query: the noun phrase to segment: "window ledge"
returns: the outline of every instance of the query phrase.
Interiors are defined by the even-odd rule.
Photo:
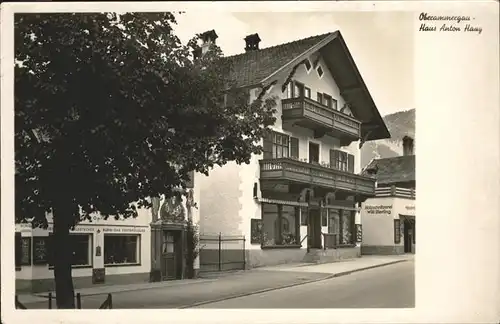
[[[91,265],[75,265],[71,267],[73,268],[71,269],[80,269],[93,268],[93,266]],[[54,270],[54,266],[49,266],[49,270]]]
[[[302,245],[300,244],[295,244],[291,245],[271,245],[261,246],[261,249],[279,249],[302,248]]]
[[[335,247],[339,248],[351,248],[356,247],[356,244],[340,244]]]
[[[115,264],[105,264],[104,266],[105,268],[112,267],[120,267],[137,266],[141,266],[141,263],[117,263]]]

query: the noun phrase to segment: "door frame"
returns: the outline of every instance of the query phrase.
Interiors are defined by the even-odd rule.
[[[321,210],[319,206],[318,207],[314,206],[308,208],[308,248],[321,248]],[[313,218],[311,214],[312,210],[316,214],[317,212],[317,216]]]

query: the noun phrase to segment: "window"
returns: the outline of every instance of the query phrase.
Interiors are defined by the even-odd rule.
[[[295,81],[294,84],[293,93],[293,97],[295,98],[304,97],[304,89],[305,89],[304,85],[300,83]]]
[[[117,265],[138,264],[139,262],[138,251],[139,253],[139,235],[113,235],[104,235],[104,263],[106,266],[113,265]]]
[[[286,98],[288,99],[293,98],[293,82],[289,82],[286,88]]]
[[[279,246],[300,245],[300,232],[299,207],[284,205],[270,204],[264,203],[262,206],[262,247],[271,246]]]
[[[31,237],[22,237],[21,232],[15,232],[15,265],[17,269],[24,265],[31,265]]]
[[[324,73],[322,68],[323,67],[319,66],[318,65],[317,72],[320,78],[322,77]]]
[[[311,89],[307,87],[305,87],[305,97],[310,98],[311,98]]]
[[[290,157],[297,160],[299,159],[299,142],[298,138],[292,137],[290,139]]]
[[[309,163],[319,163],[319,159],[320,149],[319,144],[309,142]]]
[[[287,135],[276,132],[271,132],[264,138],[263,145],[264,159],[277,158],[285,158],[289,157],[289,136]]]
[[[354,244],[355,240],[354,230],[355,230],[354,222],[355,212],[353,211],[334,209],[328,209],[328,233],[335,234],[336,245],[349,245]]]
[[[332,108],[332,97],[327,94],[323,94],[324,101],[323,102],[324,105],[330,108]]]
[[[305,66],[308,73],[311,69],[312,67],[312,66],[309,60],[310,59],[306,59],[305,62]]]
[[[92,266],[92,247],[91,243],[92,235],[90,234],[70,234],[70,242],[67,243],[71,246],[72,252],[72,266],[78,267],[79,266]],[[54,264],[54,258],[55,258],[53,245],[54,237],[52,233],[50,233],[47,240],[48,244],[48,259],[49,267],[52,267]]]
[[[330,167],[343,171],[354,173],[354,155],[348,153],[343,151],[337,150],[330,150]]]
[[[340,241],[340,211],[337,209],[329,209],[328,212],[328,233],[333,234],[335,234],[335,245],[339,245]]]
[[[335,110],[338,110],[338,104],[337,100],[332,98],[331,101],[332,99],[332,106],[331,108]]]

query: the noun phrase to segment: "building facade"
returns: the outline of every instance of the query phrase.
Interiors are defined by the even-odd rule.
[[[197,174],[193,174],[191,183],[184,194],[180,191],[178,196],[171,199],[155,199],[152,209],[138,209],[138,217],[117,220],[111,217],[106,220],[97,214],[92,216],[92,221],[82,221],[70,232],[73,242],[73,268],[72,272],[75,288],[89,287],[101,284],[125,284],[164,280],[181,279],[186,276],[186,220],[190,218],[197,224],[199,219],[199,191],[194,185]],[[16,224],[15,244],[16,254],[15,262],[16,284],[16,292],[39,292],[54,290],[54,279],[51,242],[53,228],[51,214],[46,214],[49,225],[47,229],[33,228],[30,223]],[[199,269],[199,260],[195,259],[194,269]]]
[[[208,177],[200,176],[200,229],[202,235],[222,235],[230,237],[245,237],[245,263],[247,268],[288,262],[307,261],[323,262],[360,256],[361,235],[360,203],[375,194],[375,181],[372,177],[360,175],[360,148],[365,141],[388,138],[390,135],[354,63],[341,34],[338,31],[264,49],[259,49],[260,36],[256,34],[247,36],[245,53],[227,58],[232,68],[231,79],[240,87],[248,89],[251,99],[273,97],[277,98],[276,120],[271,132],[262,140],[263,154],[253,155],[249,164],[239,165],[232,163],[211,170]],[[204,255],[210,255],[211,246],[204,246],[200,252],[203,267]],[[216,34],[212,31],[206,33],[209,42],[215,42]],[[231,244],[226,245],[224,252],[230,254]]]
[[[364,170],[364,174],[373,174],[377,180],[376,196],[368,199],[362,204],[361,216],[362,220],[363,240],[361,248],[362,254],[392,254],[415,253],[416,243],[416,211],[415,207],[416,191],[414,142],[412,138],[406,136],[403,140],[403,156],[391,158],[373,160]]]

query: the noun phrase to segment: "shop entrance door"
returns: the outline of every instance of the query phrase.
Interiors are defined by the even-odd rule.
[[[165,230],[164,233],[164,241],[162,251],[161,274],[162,280],[170,280],[181,279],[182,263],[182,257],[181,250],[182,248],[180,231]]]
[[[404,240],[404,252],[407,253],[414,253],[413,248],[414,237],[414,233],[415,223],[413,219],[410,219],[405,217],[404,222],[404,230],[403,234]]]

